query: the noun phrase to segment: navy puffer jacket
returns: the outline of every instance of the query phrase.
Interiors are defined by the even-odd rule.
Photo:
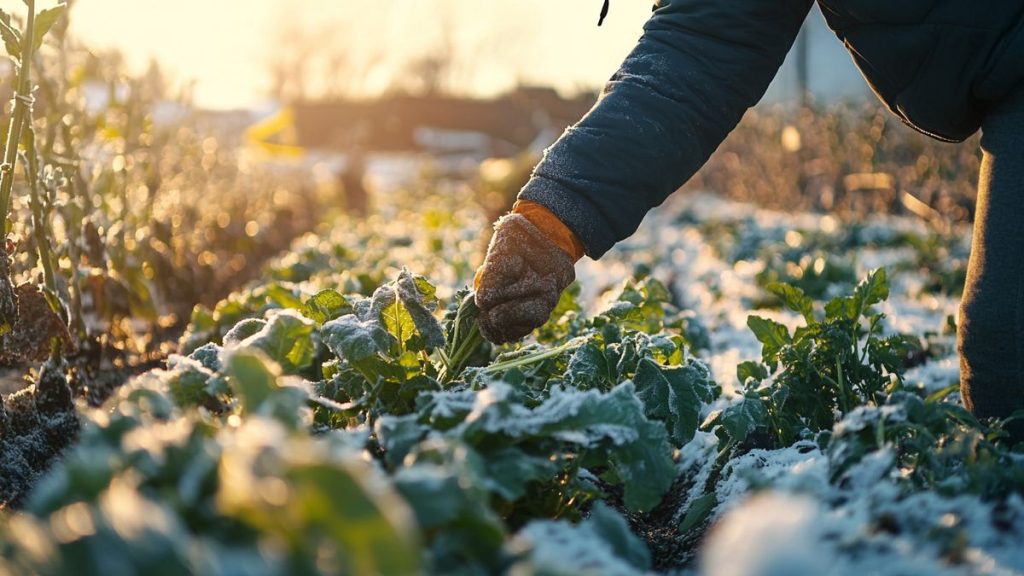
[[[703,164],[749,108],[760,99],[791,46],[814,0],[660,0],[636,47],[608,83],[597,104],[578,124],[568,129],[548,151],[519,197],[548,207],[580,237],[589,256],[596,258],[634,232],[645,214],[688,180]],[[987,109],[1024,81],[1024,0],[818,0],[827,23],[846,46],[874,91],[897,116],[916,129],[941,140],[960,141],[976,132]]]

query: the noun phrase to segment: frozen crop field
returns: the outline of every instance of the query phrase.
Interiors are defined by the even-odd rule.
[[[94,572],[173,566],[173,573],[287,573],[295,568],[362,573],[754,574],[1011,574],[1023,571],[1024,458],[1002,439],[999,422],[978,423],[959,406],[954,321],[969,246],[965,230],[937,230],[915,220],[884,217],[863,225],[825,216],[774,212],[702,195],[679,195],[650,215],[636,235],[599,261],[579,264],[577,288],[568,290],[548,323],[520,345],[493,347],[479,339],[468,292],[482,219],[475,210],[421,214],[398,206],[361,221],[341,220],[300,238],[266,268],[265,276],[210,308],[198,306],[169,366],[137,376],[101,408],[84,412],[81,440],[46,474],[20,473],[31,490],[6,525],[5,564],[10,572],[58,571],[82,561]],[[15,421],[67,422],[45,411],[29,390],[8,407]],[[45,425],[4,453],[9,470],[45,448]],[[428,199],[443,192],[395,190]]]

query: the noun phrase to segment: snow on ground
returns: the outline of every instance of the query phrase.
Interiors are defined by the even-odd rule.
[[[775,450],[755,449],[727,463],[718,479],[706,486],[717,445],[715,435],[701,432],[681,450],[679,468],[696,480],[677,517],[703,492],[713,491],[717,504],[711,515],[714,523],[702,548],[699,573],[718,576],[786,576],[796,574],[1024,574],[1024,499],[1014,494],[997,506],[971,494],[945,495],[930,491],[906,491],[892,446],[882,448],[859,461],[838,479],[830,477],[830,456],[810,440]],[[755,309],[763,294],[756,277],[769,263],[756,249],[787,243],[796,248],[802,235],[841,233],[843,224],[829,216],[775,212],[706,195],[677,196],[648,216],[637,233],[597,262],[586,260],[577,267],[585,302],[609,286],[622,282],[638,265],[648,267],[706,327],[710,335],[710,350],[697,352],[725,390],[737,391],[736,367],[741,361],[760,359],[760,345],[746,325],[748,315],[756,314],[777,320],[792,329],[803,322],[796,314],[776,309]],[[889,299],[878,307],[886,316],[885,333],[909,333],[922,339],[929,353],[922,363],[905,372],[906,383],[937,390],[959,383],[959,361],[949,319],[957,316],[958,299],[931,290],[916,249],[899,240],[899,234],[929,237],[928,225],[912,218],[880,217],[857,232],[858,243],[846,253],[830,253],[829,258],[852,260],[858,280],[877,267],[887,267],[891,289]],[[733,226],[735,262],[722,257],[709,233],[720,224]],[[853,429],[891,407],[865,409],[848,414],[835,430]],[[954,244],[962,265],[969,249],[969,230],[958,230]]]
[[[734,391],[739,384],[734,371],[741,361],[760,358],[760,345],[746,325],[750,313],[777,320],[792,329],[803,322],[797,315],[785,310],[755,309],[753,305],[762,293],[754,278],[766,267],[763,259],[752,257],[732,263],[721,259],[701,229],[711,223],[737,223],[743,235],[768,245],[789,242],[788,232],[837,233],[842,225],[835,217],[803,213],[788,213],[768,210],[706,194],[677,195],[648,215],[635,235],[621,243],[599,261],[586,259],[577,266],[577,276],[584,288],[583,301],[593,301],[599,291],[622,282],[638,264],[648,264],[657,278],[667,282],[710,331],[711,349],[700,354],[724,389]],[[890,275],[891,297],[878,308],[887,315],[886,331],[931,336],[944,355],[908,372],[908,382],[940,388],[960,381],[954,336],[941,334],[949,316],[957,317],[958,299],[921,293],[926,280],[914,271],[901,271]],[[910,262],[916,254],[909,247],[857,248],[854,257],[857,278],[878,267],[892,268]],[[918,219],[879,215],[876,222],[857,231],[861,241],[884,241],[900,233],[928,234],[928,227]]]

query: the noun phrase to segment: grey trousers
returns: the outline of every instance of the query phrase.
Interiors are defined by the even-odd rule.
[[[971,252],[965,289],[960,308],[958,339],[961,362],[961,393],[966,408],[979,417],[1006,417],[1015,411],[1024,409],[1024,88],[1019,90],[992,109],[982,124],[981,148],[983,153]],[[1009,427],[1015,440],[1024,442],[1024,421],[1018,421]]]

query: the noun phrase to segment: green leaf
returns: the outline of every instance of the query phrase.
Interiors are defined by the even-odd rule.
[[[228,378],[227,384],[240,402],[243,412],[247,415],[262,415],[273,419],[291,430],[297,430],[306,425],[310,411],[306,406],[312,392],[304,388],[282,384],[280,367],[265,355],[261,350],[254,348],[240,348],[231,352],[227,361],[225,373]]]
[[[379,321],[361,321],[355,315],[349,314],[328,322],[323,325],[321,332],[322,339],[335,355],[342,359],[358,362],[388,351],[392,341],[392,336],[382,326]]]
[[[318,293],[305,302],[302,310],[305,315],[321,325],[326,322],[337,318],[345,314],[351,313],[353,309],[349,302],[342,294],[332,289],[327,289]]]
[[[691,503],[685,515],[678,528],[679,533],[685,534],[703,524],[703,523],[718,504],[716,494],[712,491],[697,498]]]
[[[767,367],[759,362],[751,361],[744,361],[737,366],[737,376],[738,380],[741,384],[745,384],[750,379],[759,382],[763,380],[769,376],[769,372]]]
[[[544,455],[532,455],[522,450],[512,446],[505,446],[493,451],[486,452],[483,463],[488,479],[486,487],[508,502],[513,502],[524,496],[530,483],[554,477],[557,471],[557,465],[548,457]]]
[[[925,399],[925,402],[930,403],[939,402],[951,394],[960,392],[960,383],[954,383],[930,393]]]
[[[266,361],[262,354],[249,350],[243,349],[230,354],[227,360],[226,372],[230,378],[233,391],[240,401],[243,409],[247,413],[253,413],[278,390],[278,382],[279,373],[274,366]]]
[[[421,556],[417,540],[405,518],[404,507],[398,498],[380,488],[382,481],[357,476],[353,471],[326,464],[315,463],[304,466],[297,466],[288,472],[289,486],[296,496],[288,509],[295,509],[312,526],[320,525],[331,541],[338,542],[344,551],[342,561],[349,565],[353,574],[420,574]],[[285,541],[301,531],[285,528],[281,533]]]
[[[831,321],[843,319],[856,319],[858,315],[859,304],[857,298],[850,296],[842,296],[831,299],[825,306],[826,319]]]
[[[432,313],[436,303],[433,286],[423,282],[419,282],[404,268],[395,282],[380,287],[374,292],[368,319],[379,319],[403,349],[419,350],[445,346],[445,339],[440,324]]]
[[[766,286],[767,290],[778,297],[788,309],[798,313],[809,323],[814,321],[813,315],[812,300],[806,295],[802,289],[786,283],[776,282]]]
[[[427,432],[427,428],[418,423],[418,415],[412,414],[403,416],[383,415],[376,421],[374,430],[380,444],[385,449],[384,460],[388,467],[393,469],[399,466],[409,452]]]
[[[283,368],[286,373],[295,374],[310,366],[316,351],[316,343],[313,336],[316,324],[294,310],[283,309],[271,311],[268,315],[268,319],[260,329],[243,340],[237,345],[255,347],[263,351]]]
[[[748,317],[747,324],[763,347],[762,355],[766,358],[770,358],[776,356],[783,347],[791,342],[790,336],[786,327],[780,323],[754,315]]]
[[[879,268],[874,271],[855,288],[855,295],[859,299],[862,311],[871,306],[886,300],[889,295],[889,285],[885,268]]]
[[[651,568],[651,556],[646,544],[637,536],[633,533],[625,519],[617,512],[609,506],[602,502],[596,502],[592,509],[590,517],[584,522],[591,525],[595,533],[599,535],[608,544],[617,556],[624,559],[633,566],[645,571]]]
[[[246,339],[259,332],[263,329],[267,322],[263,319],[249,318],[236,323],[224,336],[222,340],[225,346],[234,346],[239,344]]]
[[[182,358],[171,357],[174,362],[167,384],[170,394],[176,405],[182,407],[195,407],[207,405],[212,399],[208,393],[208,382],[214,377],[214,373],[197,362]]]
[[[402,349],[417,348],[416,344],[417,332],[415,323],[405,306],[404,307],[399,299],[393,299],[390,304],[382,309],[380,317],[382,323],[390,335],[394,337],[395,341],[400,344]]]
[[[21,55],[21,33],[11,26],[11,20],[10,15],[0,9],[0,36],[4,42],[5,48],[10,57],[16,61],[20,61]]]
[[[700,423],[700,415],[703,408],[715,399],[717,392],[706,368],[700,364],[692,363],[685,366],[675,367],[660,366],[653,361],[645,358],[640,362],[633,380],[636,387],[637,397],[644,403],[646,417],[663,420],[673,442],[677,446],[682,446],[692,439]]]
[[[569,312],[580,312],[582,308],[578,301],[581,291],[581,287],[578,282],[574,282],[561,293],[558,302],[552,312],[549,319],[556,321]]]
[[[566,370],[566,374],[570,383],[580,389],[587,389],[610,390],[616,383],[616,371],[613,366],[609,366],[609,362],[600,346],[593,341],[589,341],[577,349],[570,358]]]
[[[422,336],[427,347],[432,348],[443,347],[445,343],[444,335],[439,322],[432,312],[436,307],[436,289],[431,284],[421,277],[414,277],[407,269],[403,269],[396,282],[397,292],[398,297],[412,319],[418,333]]]
[[[323,572],[353,574],[417,574],[421,572],[421,551],[415,534],[410,511],[396,492],[368,465],[353,454],[335,450],[302,436],[289,436],[257,419],[235,432],[228,430],[225,435],[234,434],[238,438],[225,438],[224,444],[232,446],[221,467],[223,481],[216,495],[216,506],[227,519],[239,519],[279,544],[302,566],[301,558],[313,551],[323,552],[325,564],[319,566]],[[276,493],[258,489],[269,484],[278,486]]]
[[[633,382],[627,381],[605,394],[592,390],[585,391],[554,389],[548,399],[532,410],[521,405],[522,400],[506,383],[494,382],[476,397],[488,399],[486,404],[476,403],[472,416],[451,432],[473,446],[499,441],[507,444],[511,440],[521,447],[526,443],[541,443],[543,454],[551,456],[553,448],[547,442],[555,439],[565,444],[565,449],[575,448],[585,452],[594,465],[609,466],[623,486],[625,505],[632,510],[647,510],[656,505],[675,479],[675,471],[664,423],[647,419],[644,414],[644,404],[639,400]],[[434,394],[432,399],[437,403],[442,395]]]
[[[735,442],[743,442],[749,434],[759,427],[764,426],[768,415],[763,400],[755,396],[745,396],[742,400],[725,408],[722,412],[721,422],[726,431]]]
[[[276,283],[266,286],[266,295],[270,302],[285,309],[304,310],[305,306],[297,294],[297,290],[290,289],[282,284]]]
[[[66,6],[59,5],[52,8],[45,9],[38,13],[35,18],[34,33],[34,45],[33,50],[37,51],[41,46],[45,36],[56,22],[65,12]]]
[[[503,522],[492,508],[492,497],[484,487],[481,458],[475,451],[454,439],[440,439],[421,443],[407,459],[407,464],[396,471],[393,479],[396,487],[414,509],[418,526],[428,534],[434,534],[432,543],[434,572],[441,573],[458,572],[456,566],[465,566],[467,556],[483,566],[493,565],[506,538]],[[496,566],[491,566],[482,573],[498,573],[503,572]],[[455,558],[445,557],[453,553]]]
[[[826,304],[826,316],[830,321],[843,318],[855,321],[872,306],[887,299],[889,295],[889,286],[885,269],[879,268],[873,272],[856,286],[852,296],[840,297],[835,298]]]
[[[646,544],[630,530],[629,525],[621,515],[606,504],[599,502],[593,507],[591,516],[577,525],[567,521],[536,520],[527,524],[518,536],[529,545],[527,555],[531,573],[549,575],[600,574],[647,574],[651,566],[651,556]]]

